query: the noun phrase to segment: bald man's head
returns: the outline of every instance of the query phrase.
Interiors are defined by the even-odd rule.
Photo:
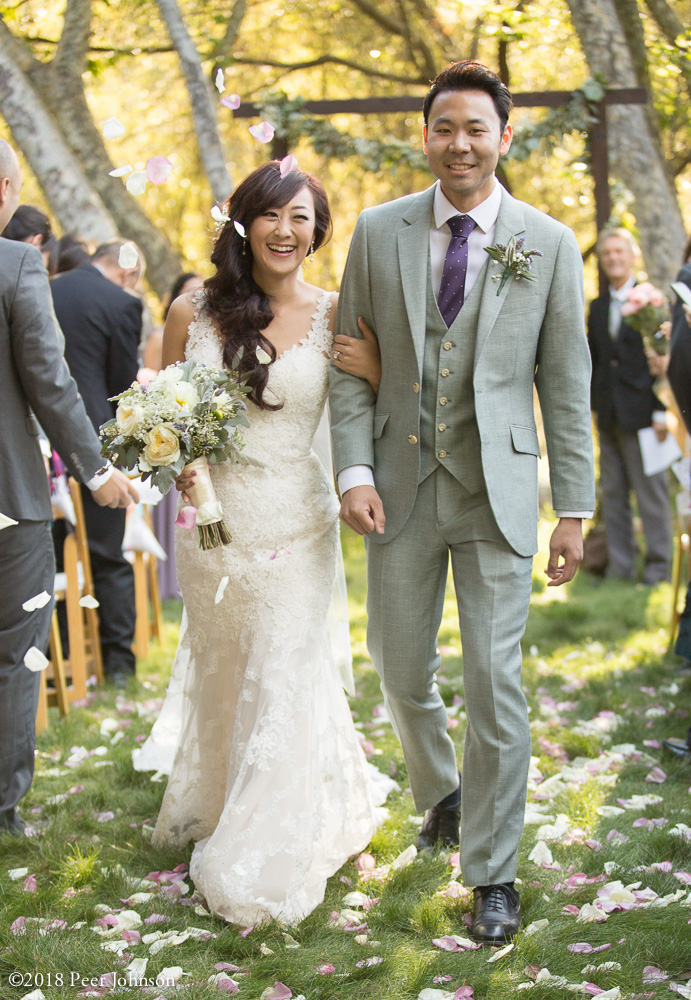
[[[0,234],[4,229],[18,207],[21,187],[21,179],[19,165],[16,154],[10,145],[4,139],[0,139]]]

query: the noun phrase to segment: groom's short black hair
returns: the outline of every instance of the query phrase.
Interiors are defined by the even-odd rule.
[[[436,96],[442,92],[457,90],[483,90],[491,97],[500,121],[502,134],[507,123],[513,105],[511,95],[507,87],[496,74],[483,64],[475,60],[469,59],[454,63],[445,68],[432,82],[423,104],[424,125],[428,125],[431,106]]]

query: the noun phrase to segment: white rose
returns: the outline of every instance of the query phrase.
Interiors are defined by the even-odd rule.
[[[171,389],[172,397],[180,408],[190,410],[199,402],[199,396],[196,387],[189,382],[179,381],[171,385]]]
[[[178,382],[183,378],[183,374],[179,366],[171,365],[159,372],[155,380],[154,381],[158,383],[165,383],[165,384]]]
[[[144,408],[138,404],[122,401],[117,405],[116,416],[116,422],[119,433],[129,436],[134,435],[138,427],[144,416]]]
[[[145,437],[146,444],[142,456],[145,463],[152,467],[173,465],[180,456],[179,438],[171,428],[163,424],[159,424],[148,432]],[[143,466],[140,461],[140,468]]]

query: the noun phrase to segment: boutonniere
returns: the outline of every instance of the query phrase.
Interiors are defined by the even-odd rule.
[[[531,272],[532,258],[542,256],[542,252],[538,250],[523,250],[525,239],[512,236],[507,246],[498,243],[493,246],[484,248],[492,259],[503,266],[503,271],[499,274],[492,275],[493,280],[499,281],[497,295],[499,295],[510,276],[515,274],[516,280],[522,278],[532,281],[538,280]]]

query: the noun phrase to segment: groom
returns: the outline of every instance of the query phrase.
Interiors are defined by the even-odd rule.
[[[462,810],[461,865],[465,884],[475,886],[473,933],[483,942],[505,941],[518,930],[521,909],[514,885],[517,851],[522,830],[531,745],[526,703],[521,687],[521,648],[530,599],[532,559],[537,547],[537,457],[540,453],[533,408],[533,386],[537,386],[545,428],[554,505],[559,519],[550,541],[549,587],[563,584],[573,578],[582,556],[581,518],[592,514],[594,493],[589,395],[590,363],[584,328],[581,255],[571,230],[509,195],[494,178],[495,165],[511,144],[510,93],[493,72],[471,60],[450,65],[433,82],[424,102],[424,148],[437,182],[428,190],[362,212],[354,232],[341,291],[337,332],[357,336],[359,317],[376,331],[382,356],[382,380],[377,398],[366,381],[333,369],[330,398],[334,454],[342,500],[341,518],[366,539],[368,571],[368,644],[404,754],[416,808],[425,811],[418,847],[458,844]],[[462,802],[453,744],[446,732],[447,714],[434,679],[440,664],[437,639],[450,554],[461,629],[467,721]],[[530,281],[489,258],[484,249],[513,239],[524,239],[523,250],[537,250]]]

